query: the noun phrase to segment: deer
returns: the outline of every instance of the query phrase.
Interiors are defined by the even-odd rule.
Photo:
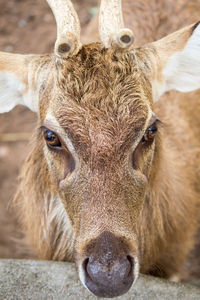
[[[136,281],[140,273],[153,275],[169,279],[179,275],[188,255],[195,245],[195,237],[199,228],[200,208],[200,171],[200,118],[200,22],[194,23],[155,41],[147,41],[144,33],[141,40],[144,44],[133,48],[134,38],[140,34],[124,26],[121,0],[101,0],[99,14],[99,31],[100,41],[82,45],[80,35],[80,22],[71,0],[46,0],[54,13],[57,25],[57,37],[53,54],[29,55],[0,52],[0,113],[10,112],[16,105],[24,105],[38,114],[38,124],[31,139],[32,149],[22,167],[19,185],[13,202],[21,227],[26,235],[27,243],[39,259],[75,262],[81,283],[92,293],[100,297],[113,297],[125,294]],[[136,28],[146,31],[139,22]]]

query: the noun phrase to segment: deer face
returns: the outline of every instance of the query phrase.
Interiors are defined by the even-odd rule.
[[[79,40],[80,31],[77,18],[70,1],[49,1],[57,20],[58,36],[55,47],[55,56],[23,56],[0,53],[1,112],[8,111],[17,104],[24,104],[38,112],[40,123],[36,139],[39,146],[35,146],[40,154],[42,176],[43,186],[48,181],[48,189],[54,200],[49,201],[45,216],[52,220],[50,230],[47,225],[45,229],[51,231],[50,236],[56,235],[54,246],[49,239],[49,249],[54,252],[51,256],[55,259],[64,259],[74,256],[81,281],[90,291],[99,296],[115,297],[126,292],[137,278],[141,261],[140,248],[141,219],[147,188],[149,188],[151,175],[158,150],[159,121],[153,111],[153,102],[164,92],[171,89],[189,91],[199,87],[199,47],[198,38],[200,30],[198,24],[190,26],[171,35],[162,40],[131,51],[127,49],[133,40],[131,31],[123,28],[123,24],[120,7],[116,6],[117,1],[102,1],[100,15],[100,35],[104,46],[96,43],[82,47]],[[111,17],[110,10],[117,8],[116,19]],[[48,212],[54,204],[54,213]],[[62,254],[56,248],[59,243]],[[52,223],[59,233],[54,232]],[[191,64],[195,65],[191,72]],[[69,245],[65,242],[70,239]],[[111,6],[106,10],[106,5]],[[116,32],[111,31],[116,27]],[[66,9],[66,15],[62,14]],[[116,24],[112,24],[115,19]]]
[[[144,199],[149,170],[152,162],[155,144],[154,137],[157,128],[156,118],[151,109],[152,101],[151,94],[142,87],[149,85],[148,79],[140,79],[140,75],[135,69],[135,64],[131,54],[115,50],[106,50],[100,45],[95,44],[82,48],[77,57],[63,62],[62,66],[57,68],[56,80],[52,83],[56,92],[50,100],[46,116],[41,111],[41,128],[40,137],[44,142],[44,153],[55,188],[59,191],[59,196],[68,215],[76,237],[74,248],[77,266],[83,283],[97,295],[118,295],[127,290],[138,275],[138,248],[137,223]]]

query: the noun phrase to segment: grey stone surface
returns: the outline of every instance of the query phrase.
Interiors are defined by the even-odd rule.
[[[2,260],[0,262],[0,300],[8,299],[11,300],[58,300],[70,300],[87,299],[91,300],[98,299],[83,287],[78,278],[74,264],[62,262],[37,261],[23,260]],[[134,286],[130,289],[128,293],[114,299],[132,300],[130,299],[139,300],[196,300],[200,299],[200,288],[186,284],[173,283],[168,281],[148,276],[141,275]]]

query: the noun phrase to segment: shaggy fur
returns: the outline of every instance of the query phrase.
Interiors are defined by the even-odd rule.
[[[132,167],[129,161],[135,151],[131,146],[148,126],[147,115],[152,103],[147,72],[144,77],[141,71],[137,72],[141,57],[137,56],[137,65],[130,53],[113,50],[105,50],[101,45],[93,44],[82,48],[76,57],[62,61],[55,61],[56,77],[48,79],[48,84],[57,88],[58,97],[51,100],[41,93],[41,107],[53,107],[54,115],[71,140],[79,157],[81,168],[72,185],[59,190],[58,185],[64,174],[65,157],[61,154],[51,152],[52,170],[47,167],[45,144],[40,130],[36,131],[33,150],[25,163],[21,177],[21,183],[15,202],[22,212],[21,219],[30,244],[37,252],[40,258],[62,260],[72,260],[75,252],[78,261],[82,259],[82,252],[90,239],[95,237],[105,229],[127,238],[132,247],[132,251],[140,256],[141,272],[167,277],[179,272],[189,251],[192,249],[199,216],[199,198],[198,179],[199,174],[194,165],[199,165],[199,133],[192,139],[187,119],[180,110],[188,111],[189,106],[197,107],[198,97],[189,103],[187,99],[190,95],[183,96],[177,95],[173,101],[164,99],[156,104],[154,109],[157,117],[161,120],[155,142],[149,149],[140,149],[137,159],[139,170],[143,172],[146,179],[136,174],[130,175]],[[42,109],[40,125],[44,124],[45,115]],[[199,118],[197,113],[195,128],[199,128]],[[177,125],[177,117],[181,126]],[[184,134],[188,131],[189,137]]]

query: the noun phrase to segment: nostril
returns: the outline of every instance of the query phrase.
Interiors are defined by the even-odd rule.
[[[95,274],[94,270],[91,270],[91,266],[90,259],[89,257],[87,258],[83,261],[82,267],[83,265],[83,269],[85,273],[86,281],[89,280],[95,281],[93,280],[95,280],[94,276],[95,278],[94,274]]]
[[[130,270],[128,276],[131,276],[133,274],[134,266],[134,261],[133,257],[132,257],[129,255],[127,255],[127,259],[129,262],[130,266]]]
[[[83,261],[82,265],[83,269],[88,276],[87,267],[89,262],[89,258],[87,258]]]
[[[129,255],[127,255],[127,259],[132,266],[133,260],[133,258]]]

